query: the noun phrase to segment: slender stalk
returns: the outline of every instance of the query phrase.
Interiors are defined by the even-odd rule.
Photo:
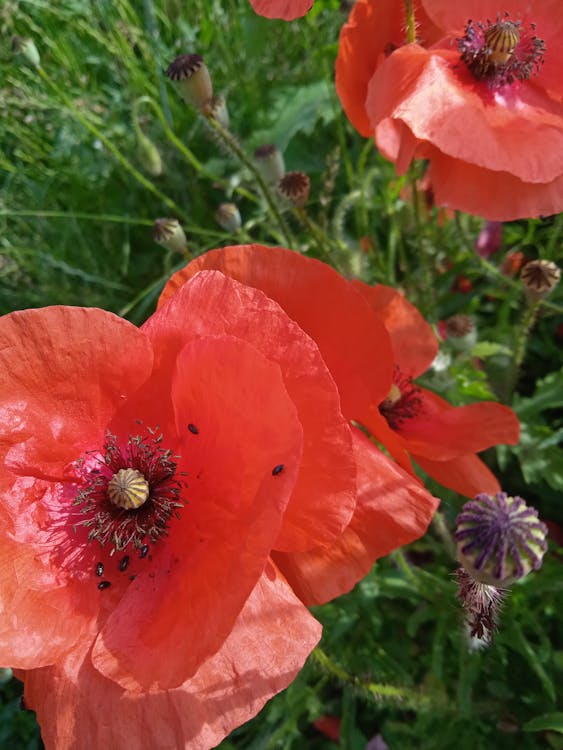
[[[529,302],[523,314],[519,325],[517,329],[515,342],[513,359],[511,369],[509,373],[506,397],[506,401],[510,402],[518,381],[522,364],[525,356],[529,336],[535,324],[543,300],[535,300]]]
[[[405,10],[405,18],[406,40],[408,44],[417,42],[416,34],[416,21],[413,0],[404,0]]]
[[[333,257],[329,239],[319,226],[310,218],[305,208],[299,207],[295,207],[294,212],[296,216],[303,224],[314,239],[325,261],[338,268],[338,263]]]

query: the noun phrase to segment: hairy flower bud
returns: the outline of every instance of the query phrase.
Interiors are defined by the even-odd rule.
[[[187,104],[202,110],[204,106],[213,96],[213,88],[209,71],[201,56],[197,54],[186,54],[177,57],[167,68],[166,73],[169,79],[175,83],[181,96]]]
[[[457,530],[455,534],[459,561],[475,580],[485,584],[504,587],[523,577],[532,570],[539,570],[547,545],[546,541],[547,527],[538,518],[536,509],[527,506],[523,499],[517,496],[512,497],[503,492],[498,492],[495,497],[484,494],[477,495],[474,500],[466,502],[457,518]]]
[[[527,263],[522,270],[520,278],[524,286],[525,291],[528,298],[535,301],[543,299],[552,292],[559,282],[561,274],[559,267],[553,262],[546,260],[532,260]]]
[[[152,176],[157,177],[162,175],[163,171],[163,166],[161,157],[157,147],[146,135],[139,131],[137,135],[137,148],[139,161],[146,172]]]
[[[257,168],[265,182],[271,184],[277,183],[282,179],[285,174],[285,165],[283,157],[280,151],[275,144],[265,144],[258,147],[254,152],[254,160]]]
[[[40,67],[40,56],[36,46],[32,39],[19,37],[17,35],[12,38],[12,50],[17,54],[21,54],[31,66],[36,68]]]
[[[284,198],[295,206],[301,208],[305,206],[309,197],[310,185],[310,178],[303,172],[294,171],[288,173],[279,181],[278,186],[279,191]]]
[[[238,231],[241,227],[242,222],[240,213],[236,205],[229,203],[223,203],[216,209],[215,216],[216,220],[223,230],[227,232],[234,233]]]
[[[156,243],[173,252],[185,255],[187,251],[187,240],[183,229],[177,219],[173,218],[159,218],[154,221],[153,238]]]

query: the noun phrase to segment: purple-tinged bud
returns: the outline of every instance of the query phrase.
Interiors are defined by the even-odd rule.
[[[217,222],[225,232],[235,233],[240,229],[242,223],[240,213],[236,205],[229,203],[223,203],[216,209],[215,216]]]
[[[445,322],[445,332],[447,340],[456,351],[470,351],[475,344],[477,339],[477,331],[474,322],[470,316],[462,314],[459,314],[449,317]]]
[[[455,534],[459,562],[476,581],[494,586],[507,587],[533,570],[539,569],[547,546],[546,537],[548,528],[538,518],[536,509],[527,506],[523,499],[517,496],[511,497],[502,491],[493,496],[482,493],[474,499],[465,503],[457,519],[457,529]]]
[[[456,582],[458,586],[457,596],[464,610],[466,624],[469,636],[477,640],[477,646],[486,646],[492,643],[494,633],[497,629],[500,609],[506,594],[503,590],[491,585],[477,581],[474,577],[463,568],[459,568],[456,572]]]
[[[183,229],[177,219],[173,218],[159,218],[154,221],[153,230],[153,238],[155,242],[169,250],[183,255],[187,255],[187,240]]]
[[[503,226],[502,222],[492,221],[485,221],[485,222],[478,236],[475,247],[478,255],[486,259],[490,258],[491,255],[498,251],[501,245],[502,237],[502,230]]]
[[[285,174],[285,165],[282,153],[275,144],[264,144],[255,149],[254,154],[255,165],[265,182],[269,184],[274,184],[279,182]]]
[[[553,262],[546,260],[531,260],[522,269],[520,277],[524,287],[526,295],[530,300],[535,301],[541,300],[551,293],[560,281],[561,272],[558,266]]]
[[[170,80],[176,83],[179,93],[187,104],[202,110],[204,106],[213,96],[213,88],[209,71],[201,56],[197,54],[186,54],[177,57],[167,68],[166,74]]]
[[[294,171],[286,174],[278,183],[278,189],[281,195],[290,203],[299,208],[303,208],[306,204],[309,196],[310,186],[310,178],[303,172]]]
[[[12,38],[12,51],[23,56],[25,59],[32,67],[39,68],[40,66],[40,56],[36,46],[32,39],[19,37],[17,35]]]

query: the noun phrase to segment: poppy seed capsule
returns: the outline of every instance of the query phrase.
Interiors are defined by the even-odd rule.
[[[445,328],[447,339],[454,350],[459,351],[470,351],[475,344],[477,339],[477,331],[472,319],[468,315],[460,314],[449,317],[445,322]]]
[[[166,74],[169,79],[175,83],[181,96],[187,104],[202,110],[204,106],[213,96],[213,89],[210,74],[201,56],[196,54],[186,54],[178,57],[167,67]]]
[[[265,144],[258,147],[254,152],[254,159],[255,165],[265,182],[270,184],[274,184],[279,182],[285,174],[285,165],[282,153],[275,144]]]
[[[537,301],[546,297],[556,287],[560,280],[561,272],[558,266],[553,262],[546,260],[531,260],[522,269],[520,278],[524,286],[527,297],[531,300]]]
[[[171,251],[180,254],[185,255],[187,251],[187,240],[183,229],[178,220],[174,218],[159,218],[154,221],[153,228],[153,238],[156,243]]]
[[[128,468],[126,469],[121,469],[113,475],[107,486],[107,492],[109,500],[115,505],[126,510],[130,510],[138,508],[145,503],[150,494],[149,484],[141,472],[134,469]]]
[[[485,32],[484,37],[487,48],[489,62],[493,65],[497,66],[506,64],[512,56],[516,47],[520,40],[520,35],[517,25],[510,21],[501,21],[490,27]]]
[[[481,494],[465,504],[457,518],[457,529],[455,534],[459,562],[478,582],[494,586],[506,587],[531,571],[539,569],[547,546],[546,540],[547,528],[539,519],[536,509],[527,506],[523,499],[517,496],[511,497],[500,491],[494,496]]]
[[[229,203],[222,203],[217,209],[215,213],[215,219],[224,231],[234,233],[240,229],[242,223],[240,213],[236,205]]]
[[[288,173],[279,181],[278,186],[279,191],[283,197],[295,206],[302,209],[306,204],[309,196],[310,186],[310,178],[303,172],[294,171]]]

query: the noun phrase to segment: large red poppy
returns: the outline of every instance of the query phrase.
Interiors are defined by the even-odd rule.
[[[291,681],[320,636],[320,627],[299,600],[301,580],[293,591],[272,558],[341,545],[358,511],[371,514],[372,527],[338,564],[343,571],[339,583],[326,590],[311,580],[315,601],[348,591],[381,554],[424,533],[437,501],[354,431],[341,411],[338,390],[315,342],[271,299],[258,290],[210,270],[187,282],[141,329],[101,310],[57,307],[13,313],[0,319],[0,473],[2,540],[0,547],[0,663],[17,668],[25,683],[25,703],[37,711],[47,749],[76,750],[97,747],[209,748],[259,710],[265,701]]]
[[[163,302],[187,279],[203,269],[215,269],[262,290],[281,305],[317,343],[339,389],[344,414],[366,427],[406,470],[412,470],[410,456],[439,483],[471,497],[480,491],[497,492],[499,483],[475,453],[498,443],[517,443],[519,434],[518,420],[509,408],[489,402],[454,408],[436,395],[411,382],[426,370],[436,355],[438,343],[432,330],[416,309],[394,290],[385,286],[370,287],[359,282],[348,282],[327,265],[285,249],[248,245],[213,251],[195,260],[172,277],[162,295]],[[287,564],[281,567],[287,575]]]
[[[252,6],[257,14],[273,19],[281,19],[289,21],[305,15],[311,9],[314,0],[250,0]]]
[[[500,4],[495,0],[469,0],[462,4],[441,0],[421,0],[423,26],[427,18],[441,31],[438,42],[432,34],[420,43],[401,46],[384,58],[381,38],[373,47],[371,29],[381,23],[385,29],[397,14],[376,0],[359,0],[342,35],[337,71],[337,91],[353,123],[363,135],[373,134],[380,151],[393,162],[402,175],[415,157],[429,160],[430,177],[437,203],[499,221],[556,213],[563,209],[563,76],[560,62],[563,52],[563,17],[559,0],[509,0]],[[352,83],[358,70],[360,83]]]

